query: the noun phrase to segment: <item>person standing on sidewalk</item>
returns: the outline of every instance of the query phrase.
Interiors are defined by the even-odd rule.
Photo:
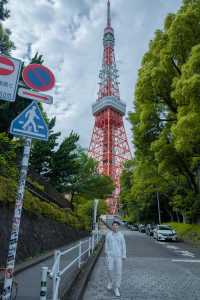
[[[112,226],[112,231],[109,231],[106,236],[105,247],[105,251],[108,269],[108,274],[109,278],[108,287],[107,285],[108,290],[114,289],[114,292],[115,296],[120,297],[120,293],[119,291],[121,283],[122,275],[122,260],[126,258],[126,245],[125,240],[123,235],[119,230],[120,223],[117,221],[113,221]]]

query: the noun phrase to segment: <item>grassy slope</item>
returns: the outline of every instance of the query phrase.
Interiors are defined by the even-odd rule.
[[[179,237],[184,240],[192,243],[192,244],[200,246],[200,225],[192,224],[174,223],[175,222],[171,223],[166,223],[172,226],[177,232],[178,237]]]
[[[24,203],[23,208],[30,213],[34,215],[36,214],[40,214],[44,216],[48,217],[62,223],[67,223],[65,224],[71,225],[76,228],[80,228],[81,226],[77,218],[74,217],[70,212],[60,208],[56,205],[52,203],[52,204],[47,203],[42,201],[33,195],[28,191],[25,192]],[[16,192],[17,188],[16,184],[13,180],[0,176],[0,204],[7,205],[14,205],[16,196]]]

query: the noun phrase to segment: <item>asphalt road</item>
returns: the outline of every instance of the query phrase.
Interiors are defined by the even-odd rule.
[[[194,248],[184,243],[178,242],[158,242],[148,237],[144,234],[138,232],[124,231],[127,247],[127,258],[123,267],[123,277],[121,289],[121,295],[120,299],[125,300],[200,300],[200,250]],[[103,252],[95,267],[87,286],[83,300],[105,300],[116,299],[111,292],[107,291],[106,287],[107,283],[107,276],[104,253]]]

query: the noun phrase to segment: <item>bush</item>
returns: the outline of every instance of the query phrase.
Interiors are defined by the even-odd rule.
[[[61,223],[68,224],[77,229],[81,229],[85,228],[85,224],[82,224],[78,219],[78,218],[71,214],[68,210],[59,208],[56,204],[52,203],[47,203],[42,201],[38,198],[30,193],[29,191],[25,191],[23,208],[32,215],[42,215]],[[0,176],[0,203],[7,205],[12,204],[10,205],[14,206],[16,198],[17,186],[16,182],[11,179],[6,178],[2,176]]]
[[[3,202],[9,204],[9,203],[13,203],[15,202],[15,198],[17,187],[16,183],[12,180],[10,180],[2,176],[0,176],[0,202]]]
[[[175,222],[171,223],[167,223],[176,230],[178,237],[186,241],[191,242],[196,245],[200,245],[200,225],[192,224],[174,223]]]

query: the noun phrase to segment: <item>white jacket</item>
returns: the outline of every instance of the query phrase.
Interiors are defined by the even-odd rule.
[[[105,252],[107,257],[117,257],[126,258],[126,246],[124,237],[122,233],[120,232],[114,233],[116,232],[110,231],[106,234],[105,247]]]

